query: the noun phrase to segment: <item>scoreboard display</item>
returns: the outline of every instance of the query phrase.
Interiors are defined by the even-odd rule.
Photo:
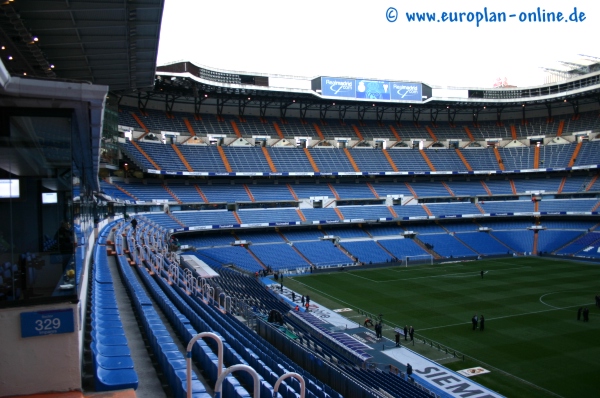
[[[313,82],[313,87],[314,91],[321,90],[321,95],[327,97],[333,97],[343,99],[351,99],[381,101],[423,101],[424,98],[429,98],[431,94],[425,96],[422,83],[390,81],[326,77],[322,77]]]

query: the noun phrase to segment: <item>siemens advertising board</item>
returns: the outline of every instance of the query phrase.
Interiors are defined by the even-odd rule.
[[[328,97],[335,97],[349,99],[359,99],[381,101],[423,101],[423,85],[420,83],[384,81],[358,79],[354,79],[327,77],[321,77],[320,85],[321,95]],[[317,89],[318,80],[313,81],[313,89]]]

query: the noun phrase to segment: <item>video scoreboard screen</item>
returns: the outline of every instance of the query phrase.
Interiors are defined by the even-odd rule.
[[[321,77],[319,81],[314,82],[313,89],[321,89],[321,96],[334,97],[344,99],[355,99],[379,101],[423,101],[423,85],[420,83],[372,80],[325,77]]]

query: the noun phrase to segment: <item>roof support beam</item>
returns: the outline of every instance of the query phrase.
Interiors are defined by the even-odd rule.
[[[457,111],[455,108],[448,107],[447,109],[448,119],[449,124],[453,127],[455,126],[454,122]]]
[[[320,119],[323,120],[326,118],[327,112],[331,106],[329,105],[321,104],[319,105],[320,113]]]
[[[259,111],[261,119],[266,117],[266,112],[268,108],[268,105],[272,102],[268,101],[260,100],[259,103]]]
[[[548,122],[552,121],[552,105],[551,103],[547,103],[545,104],[548,112],[547,120],[550,121]]]
[[[579,101],[577,100],[575,100],[571,102],[570,103],[573,109],[573,113],[574,113],[573,117],[577,118],[579,115]]]
[[[365,111],[366,113],[366,107],[364,106],[357,106],[357,111],[358,119],[361,123],[362,122],[364,121]]]
[[[412,119],[415,124],[418,124],[420,118],[421,110],[422,109],[418,109],[414,107],[412,109]]]
[[[346,112],[349,107],[347,106],[339,106],[338,109],[338,115],[340,120],[345,120]]]
[[[299,112],[300,114],[300,118],[301,120],[305,120],[306,118],[306,114],[307,110],[311,107],[311,104],[300,104]]]
[[[435,126],[437,121],[437,118],[439,113],[439,109],[430,108],[430,119],[431,123]]]
[[[496,111],[497,121],[496,122],[497,126],[502,126],[501,116],[503,109],[503,107],[499,107],[495,109],[497,110]]]
[[[165,112],[166,112],[171,115],[173,107],[174,103],[177,98],[177,97],[173,95],[166,95],[165,98]]]
[[[246,107],[251,101],[252,100],[239,99],[238,102],[238,114],[241,118],[242,117],[245,115],[245,111]]]
[[[279,109],[280,117],[281,119],[285,119],[286,117],[288,107],[292,105],[292,104],[296,102],[294,101],[290,102],[280,102]]]
[[[401,124],[401,122],[402,114],[405,109],[400,107],[396,107],[394,110],[394,118],[397,124]]]
[[[229,99],[219,98],[217,98],[217,114],[220,118],[223,114],[223,110],[225,103],[226,103],[230,100]]]
[[[377,106],[376,109],[376,117],[378,122],[381,123],[382,123],[383,117],[386,109],[385,107]]]
[[[478,126],[478,118],[480,110],[481,109],[474,108],[473,111],[473,124],[474,126]],[[454,118],[452,118],[452,125],[454,122]],[[450,121],[450,116],[449,119]]]
[[[149,94],[146,94],[144,97],[141,92],[138,92],[138,107],[140,110],[145,112],[150,96]]]

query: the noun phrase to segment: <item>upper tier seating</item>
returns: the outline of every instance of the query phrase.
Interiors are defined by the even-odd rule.
[[[572,199],[570,200],[543,200],[539,202],[539,211],[546,212],[556,212],[560,211],[575,212],[587,212],[591,211],[594,206],[599,202],[595,199]]]
[[[561,179],[555,178],[527,178],[525,179],[513,179],[516,189],[518,193],[526,193],[527,191],[546,192],[557,192],[561,183]]]
[[[231,203],[236,201],[245,202],[252,202],[244,185],[245,184],[234,184],[223,182],[213,182],[209,185],[197,184],[206,197],[211,203],[227,202]]]
[[[290,190],[286,184],[274,184],[269,181],[256,181],[256,184],[246,184],[255,201],[259,202],[262,201],[291,201],[295,200]]]
[[[364,149],[357,148],[349,150],[349,152],[356,164],[358,168],[361,172],[370,172],[391,171],[392,169],[390,164],[382,151],[378,150]]]
[[[365,238],[369,235],[363,230],[359,228],[349,228],[339,227],[327,226],[323,228],[323,231],[326,235],[335,236],[342,238]]]
[[[473,170],[499,170],[500,168],[497,160],[495,156],[494,151],[490,148],[467,148],[461,150],[461,152]]]
[[[341,240],[340,245],[344,248],[360,261],[366,264],[373,263],[382,263],[394,261],[395,259],[374,241],[370,240],[358,241],[345,241]]]
[[[408,257],[427,255],[428,253],[416,243],[411,239],[387,239],[383,240],[378,240],[379,244],[385,248],[389,252],[399,259],[404,259]]]
[[[431,212],[434,216],[447,215],[473,214],[480,214],[479,210],[474,204],[466,202],[466,203],[435,204],[428,204],[427,207]]]
[[[451,196],[450,192],[446,189],[442,182],[438,181],[431,182],[429,181],[423,181],[416,184],[411,182],[411,186],[419,198],[420,197],[447,197]]]
[[[341,149],[335,148],[313,148],[309,150],[312,157],[320,172],[351,172],[355,171],[349,159]]]
[[[556,254],[561,255],[573,255],[578,253],[588,248],[593,248],[597,247],[600,242],[600,232],[591,232],[574,241],[567,245],[562,249],[558,250]]]
[[[582,232],[578,231],[562,231],[540,230],[538,233],[538,243],[537,247],[538,253],[544,252],[542,253],[552,252],[564,246],[568,242],[570,242],[582,235]]]
[[[297,242],[308,241],[316,241],[320,239],[320,238],[324,236],[322,232],[318,230],[310,230],[306,231],[300,230],[287,230],[283,232],[283,234],[286,240],[291,241]]]
[[[455,196],[475,196],[479,195],[482,196],[489,195],[485,189],[483,184],[476,180],[468,181],[456,181],[447,181],[446,184],[450,189]]]
[[[226,114],[220,118],[213,114],[200,114],[197,119],[192,113],[171,112],[172,117],[167,117],[166,112],[147,108],[143,114],[138,108],[120,106],[118,124],[139,130],[143,129],[131,114],[134,113],[142,122],[146,128],[155,132],[166,131],[179,133],[183,135],[191,135],[183,119],[188,120],[195,134],[203,136],[211,134],[218,134],[232,137],[236,135],[236,128],[243,137],[251,137],[255,135],[267,135],[277,138],[279,129],[285,138],[304,137],[320,139],[317,127],[325,139],[342,138],[358,139],[357,129],[364,140],[372,140],[376,138],[393,140],[424,139],[431,140],[430,129],[438,140],[459,139],[464,142],[471,141],[466,130],[467,127],[475,140],[494,139],[512,139],[512,127],[518,139],[525,139],[529,136],[544,135],[550,138],[557,135],[560,122],[564,121],[563,135],[568,135],[574,132],[580,132],[600,129],[600,120],[596,111],[581,113],[578,118],[560,116],[549,122],[545,117],[528,118],[524,124],[521,120],[506,120],[499,126],[493,121],[480,121],[476,127],[469,123],[460,124],[455,126],[444,121],[415,123],[408,121],[403,121],[399,124],[392,121],[356,120],[348,119],[344,120],[330,119],[325,120],[289,118],[284,120],[272,117],[260,119],[254,116],[245,116],[241,118]]]
[[[233,172],[254,172],[263,170],[268,171],[271,169],[260,147],[239,147],[226,146],[222,147]]]
[[[354,262],[351,259],[341,251],[330,241],[313,241],[309,242],[295,242],[294,247],[306,258],[313,264],[317,266],[342,265],[348,265]]]
[[[339,217],[333,208],[309,208],[307,209],[301,209],[302,213],[306,218],[307,220],[324,221],[339,220]]]
[[[362,219],[375,220],[381,218],[391,217],[391,214],[386,206],[344,206],[336,208],[343,214],[345,220],[358,219]]]
[[[206,211],[174,211],[173,216],[189,227],[211,225],[219,225],[236,224],[238,223],[233,214],[234,213],[224,210],[208,210]]]
[[[286,208],[282,209],[259,209],[241,210],[237,212],[243,224],[278,222],[301,221],[301,220],[297,212],[292,208]]]
[[[146,214],[141,217],[154,223],[160,225],[164,228],[169,229],[181,228],[182,226],[176,221],[167,214],[163,213],[153,213],[149,214]]]
[[[498,239],[511,248],[512,251],[520,253],[528,253],[532,252],[534,235],[533,231],[513,231],[494,231],[491,233],[494,237]]]
[[[292,147],[269,147],[267,150],[274,165],[278,172],[314,172],[313,168],[303,149]]]
[[[479,232],[469,232],[467,233],[459,233],[455,235],[456,238],[478,253],[485,255],[500,255],[505,254],[511,250],[503,245],[503,244],[487,233]]]
[[[369,224],[363,228],[367,233],[374,237],[381,236],[397,236],[406,231],[403,228],[397,225],[391,224],[375,225],[377,224]]]
[[[184,182],[176,181],[171,181],[168,183],[168,187],[172,192],[181,202],[186,203],[200,203],[204,202],[203,198],[202,198],[196,185],[191,182],[189,185]]]
[[[207,257],[222,264],[234,264],[243,269],[252,273],[263,270],[262,266],[248,250],[240,246],[228,246],[230,247],[225,247],[205,249],[199,249],[198,252]]]
[[[283,243],[279,244],[251,245],[250,249],[262,262],[266,266],[270,266],[273,270],[298,269],[307,268],[311,265],[295,251],[290,245]]]
[[[448,171],[465,172],[469,169],[454,150],[442,149],[427,149],[422,151],[404,148],[400,149],[394,148],[387,150],[393,165],[388,161],[381,149],[367,148],[348,149],[349,158],[344,149],[332,147],[321,147],[307,149],[314,163],[314,167],[302,148],[266,148],[276,172],[393,172],[395,166],[399,172]],[[140,147],[143,153],[129,141],[121,145],[122,150],[142,169],[158,169],[169,172],[183,171],[224,173],[228,171],[217,146],[176,145],[181,157],[170,144],[165,145],[159,142],[136,141],[136,145]],[[242,147],[222,146],[223,154],[231,172],[273,172],[261,147]],[[534,169],[535,147],[522,147],[498,148],[505,170],[509,171]],[[548,145],[541,147],[538,168],[554,168],[567,167],[577,144]],[[470,167],[474,170],[488,170],[493,171],[501,169],[492,149],[460,149]],[[600,141],[584,142],[575,163],[576,166],[594,165],[600,164]],[[428,164],[426,158],[432,163],[433,169]]]
[[[428,149],[425,153],[435,168],[436,171],[442,171],[446,170],[459,171],[465,172],[468,171],[467,166],[463,163],[461,159],[458,155],[454,150],[446,149]]]
[[[393,161],[399,171],[403,172],[408,171],[418,172],[427,171],[431,171],[425,159],[419,150],[407,149],[397,149],[393,148],[388,151],[390,157]],[[386,171],[392,171],[391,170],[384,170]]]
[[[235,239],[231,234],[220,235],[211,234],[200,237],[183,236],[179,239],[181,246],[187,245],[198,249],[215,247],[216,246],[231,246]]]
[[[450,235],[446,234],[433,234],[425,235],[421,234],[417,236],[424,243],[432,245],[435,252],[443,256],[451,258],[464,257],[470,257],[477,256],[477,253],[476,253],[464,245],[461,241]]]
[[[592,165],[596,165],[600,164],[600,141],[594,141],[590,142],[583,142],[580,151],[575,162],[575,166]]]
[[[216,172],[220,173],[227,172],[226,166],[225,166],[216,146],[179,145],[178,148],[194,172]]]
[[[492,202],[479,203],[480,205],[486,213],[506,213],[529,212],[534,212],[534,204],[530,201],[522,200],[520,201]]]

